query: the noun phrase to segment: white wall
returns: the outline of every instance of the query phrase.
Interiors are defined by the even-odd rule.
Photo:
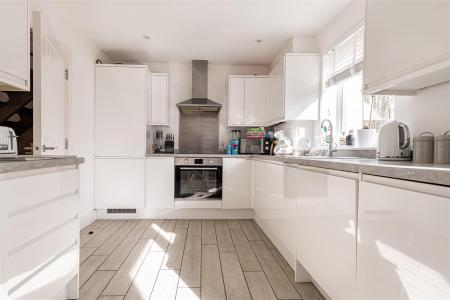
[[[57,12],[52,10],[51,3],[47,2],[32,1],[32,10],[41,11],[44,15],[55,36],[64,46],[70,50],[71,62],[69,69],[69,103],[68,107],[69,113],[68,117],[69,135],[69,154],[76,155],[85,158],[84,164],[80,165],[79,209],[82,225],[82,227],[95,220],[94,201],[94,86],[95,82],[94,73],[94,63],[98,57],[107,63],[108,58],[91,42],[78,35],[76,31],[67,24],[64,20],[58,19]]]
[[[230,74],[239,75],[264,75],[268,74],[268,66],[262,66],[226,65],[220,65],[208,64],[208,98],[222,104],[222,108],[219,114],[219,142],[228,139],[227,126],[227,113],[228,77]],[[175,148],[178,149],[179,125],[179,112],[176,104],[189,98],[191,98],[192,78],[191,74],[193,66],[189,63],[147,63],[151,72],[156,72],[169,73],[170,89],[169,128],[163,128],[165,132],[170,132],[175,134]]]
[[[436,135],[441,135],[450,129],[450,81],[436,86],[421,90],[416,96],[402,96],[396,97],[395,112],[395,119],[404,122],[409,126],[412,136],[415,136],[425,131],[429,131]]]

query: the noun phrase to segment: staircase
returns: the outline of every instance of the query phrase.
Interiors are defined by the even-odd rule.
[[[32,154],[33,134],[33,104],[32,85],[30,92],[18,92],[14,91],[8,92],[0,92],[0,126],[7,126],[13,128],[18,138],[18,154],[22,155],[25,154]]]

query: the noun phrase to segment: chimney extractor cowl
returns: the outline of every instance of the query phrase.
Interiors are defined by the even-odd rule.
[[[206,111],[211,112],[220,110],[222,106],[221,104],[207,98],[208,72],[208,60],[192,60],[192,98],[188,99],[177,104],[180,111],[196,111],[194,112],[202,111]]]

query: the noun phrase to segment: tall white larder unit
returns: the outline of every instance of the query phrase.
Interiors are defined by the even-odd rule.
[[[145,207],[145,164],[146,142],[146,122],[147,80],[148,71],[146,66],[140,65],[95,65],[95,78],[96,82],[95,97],[95,209],[136,209]]]

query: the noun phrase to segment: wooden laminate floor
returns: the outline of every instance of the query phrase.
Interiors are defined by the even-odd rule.
[[[98,220],[81,231],[80,246],[80,299],[122,300],[135,299],[235,299],[239,300],[252,299],[256,300],[275,299],[296,299],[315,300],[324,299],[317,289],[310,283],[295,283],[293,270],[267,237],[253,220]]]

